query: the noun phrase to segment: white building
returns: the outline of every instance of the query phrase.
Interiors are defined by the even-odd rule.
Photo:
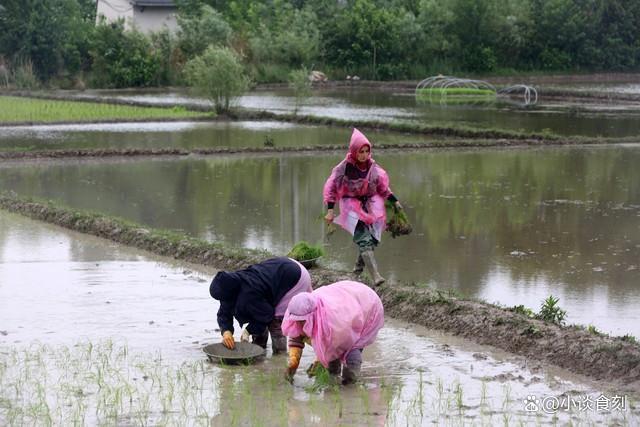
[[[142,32],[147,33],[161,30],[167,27],[170,31],[175,32],[177,28],[177,24],[176,17],[177,9],[173,0],[98,0],[97,5],[97,23],[103,15],[107,22],[116,21],[123,17],[128,28],[135,28]]]

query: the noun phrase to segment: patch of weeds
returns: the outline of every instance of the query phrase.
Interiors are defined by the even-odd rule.
[[[638,342],[635,336],[628,334],[625,335],[619,338],[623,341],[628,342],[632,344],[638,344]]]
[[[590,324],[589,326],[588,324],[587,330],[590,334],[598,336],[604,336],[605,334],[597,329],[595,326]]]
[[[266,147],[274,147],[275,145],[274,139],[269,135],[265,135],[263,142],[263,145]]]
[[[410,296],[411,294],[409,292],[397,291],[395,293],[394,291],[392,298],[393,304],[399,304],[404,302],[410,300]]]
[[[539,338],[543,336],[543,333],[534,325],[528,325],[521,333],[521,335],[525,336],[529,336],[535,338]]]
[[[536,316],[538,319],[549,322],[559,325],[563,325],[566,315],[566,311],[560,308],[558,304],[560,298],[556,298],[551,295],[542,302],[541,308],[539,312]]]
[[[439,290],[436,290],[436,295],[431,297],[431,303],[434,304],[449,304],[451,303],[450,299],[446,296],[445,296],[443,292]]]
[[[523,315],[529,318],[534,318],[535,314],[532,310],[528,308],[523,305],[516,305],[518,306],[514,306],[508,310],[513,312],[519,314]]]
[[[624,347],[621,343],[617,343],[615,344],[603,344],[596,347],[593,351],[595,353],[609,353],[613,354],[618,352],[619,351]]]
[[[506,323],[504,318],[499,317],[495,319],[493,323],[494,326],[500,326],[505,324]]]

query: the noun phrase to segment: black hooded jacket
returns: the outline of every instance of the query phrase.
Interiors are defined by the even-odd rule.
[[[259,335],[263,332],[275,317],[275,307],[288,291],[294,287],[301,277],[301,268],[296,262],[286,257],[279,257],[270,259],[235,272],[226,272],[222,271],[216,274],[210,286],[210,295],[221,302],[217,315],[217,320],[222,334],[226,330],[233,332],[233,316],[237,319],[240,326],[248,323],[247,330],[253,335]]]

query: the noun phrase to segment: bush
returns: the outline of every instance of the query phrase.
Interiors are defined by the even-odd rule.
[[[311,82],[309,79],[309,72],[304,66],[303,68],[296,70],[290,72],[288,80],[289,82],[289,87],[293,90],[295,98],[295,106],[294,115],[298,110],[300,105],[303,99],[308,98],[311,94],[311,89],[312,87]]]
[[[118,88],[127,87],[157,85],[159,80],[160,61],[156,52],[152,47],[150,40],[143,34],[137,31],[124,31],[124,20],[113,23],[107,24],[103,22],[96,26],[90,53],[93,60],[93,81],[95,85],[102,87],[114,87]]]
[[[177,19],[180,29],[178,33],[178,46],[187,58],[192,58],[202,54],[210,45],[223,46],[228,46],[232,32],[231,28],[220,13],[208,5],[203,5],[197,15],[187,15],[179,14]]]
[[[19,63],[14,70],[13,74],[13,78],[15,86],[20,89],[35,89],[39,87],[39,82],[37,77],[35,73],[33,64],[31,60],[27,59]]]
[[[221,113],[229,110],[231,99],[241,95],[248,89],[249,81],[244,72],[243,67],[236,53],[232,49],[209,46],[203,54],[189,61],[185,67],[185,74],[188,84],[194,88],[198,95],[206,97],[212,101],[217,112]]]

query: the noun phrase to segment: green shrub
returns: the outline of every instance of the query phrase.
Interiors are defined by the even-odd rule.
[[[537,317],[542,320],[560,325],[563,324],[566,316],[566,311],[560,308],[557,304],[560,300],[551,295],[543,301],[542,305]]]
[[[290,72],[288,80],[289,82],[289,87],[293,90],[295,98],[295,107],[294,114],[296,114],[302,101],[310,96],[312,87],[311,82],[309,79],[309,72],[304,66],[303,68],[296,70]]]
[[[160,68],[160,60],[149,39],[143,34],[135,30],[125,31],[123,19],[113,23],[107,24],[103,21],[96,26],[90,52],[93,62],[93,84],[102,87],[117,87],[115,88],[158,85]]]
[[[209,45],[220,46],[227,46],[231,38],[232,30],[221,14],[211,7],[207,5],[203,5],[197,14],[179,14],[177,19],[180,29],[178,32],[178,46],[188,59],[203,54]]]

